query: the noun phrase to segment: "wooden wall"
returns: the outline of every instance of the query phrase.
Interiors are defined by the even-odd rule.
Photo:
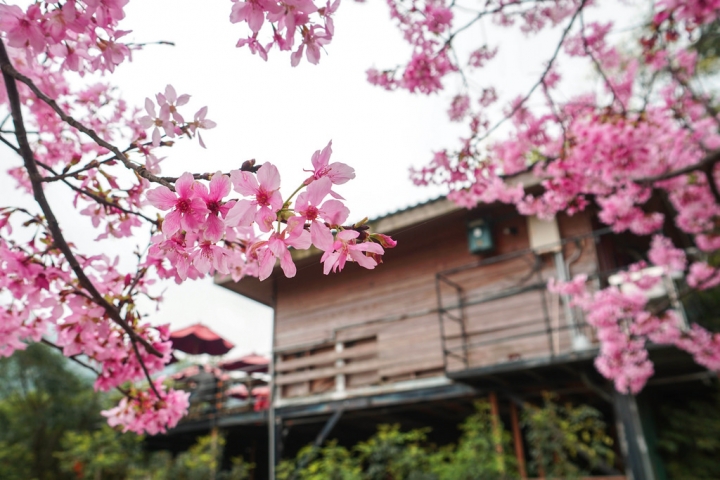
[[[294,279],[277,279],[275,343],[277,380],[282,398],[298,397],[344,389],[352,389],[412,379],[443,375],[444,369],[435,279],[438,272],[475,262],[482,258],[468,252],[466,232],[467,211],[460,211],[392,234],[399,242],[395,249],[387,252],[384,263],[371,272],[349,263],[343,272],[324,276],[319,262],[300,268]],[[542,257],[543,263],[529,280],[523,280],[535,267],[534,259],[518,258],[459,274],[453,279],[463,286],[467,301],[478,300],[489,294],[527,282],[545,281],[555,269],[551,255]],[[534,291],[491,302],[478,303],[464,310],[466,330],[471,333],[470,341],[492,339],[492,333],[483,332],[512,322],[519,323],[538,320],[542,296],[549,296],[545,291]],[[470,366],[498,363],[519,356],[543,354],[547,338],[542,336],[477,349],[470,354]],[[500,211],[492,225],[497,248],[489,256],[527,249],[529,245],[526,218]],[[558,218],[562,236],[579,235],[590,231],[590,223],[586,217]],[[572,273],[595,270],[595,256],[592,240],[586,240],[583,250],[571,268]],[[457,293],[443,286],[443,303],[449,305],[457,301]],[[459,343],[458,331],[447,329],[448,347]],[[564,250],[565,257],[574,259],[575,245],[567,245]],[[519,332],[537,329],[537,325],[519,327]],[[569,338],[561,338],[556,343],[567,346]],[[457,364],[448,364],[449,368],[459,368]]]

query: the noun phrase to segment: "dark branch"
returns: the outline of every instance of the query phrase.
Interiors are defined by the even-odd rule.
[[[157,221],[139,212],[127,209],[117,204],[91,192],[80,188],[74,185],[65,179],[59,179],[68,187],[82,195],[88,196],[97,202],[108,207],[117,209],[125,213],[135,215],[157,226]],[[37,164],[44,169],[56,175],[56,172],[50,167],[42,162],[36,161]]]
[[[3,41],[0,39],[0,63],[11,109],[11,113],[15,129],[15,134],[23,161],[31,182],[34,198],[40,207],[46,219],[48,228],[55,244],[65,257],[76,276],[80,284],[90,295],[95,303],[102,306],[111,319],[117,323],[132,339],[140,342],[147,351],[159,357],[163,356],[147,340],[139,336],[135,331],[121,316],[114,306],[109,301],[105,299],[85,273],[83,269],[63,235],[58,222],[45,195],[42,184],[42,178],[28,140],[23,119],[20,98],[15,79],[10,72],[14,72],[19,75],[12,66]],[[55,101],[49,100],[56,106]],[[33,83],[28,80],[29,86]]]
[[[133,170],[137,175],[154,183],[158,183],[174,191],[173,185],[149,172],[144,166],[138,165],[129,160],[125,154],[116,147],[103,139],[92,129],[88,128],[66,113],[56,102],[41,91],[34,83],[31,79],[18,72],[11,64],[3,45],[3,51],[5,59],[2,60],[2,67],[3,75],[6,79],[6,83],[10,80],[17,80],[28,86],[35,95],[53,109],[62,120],[76,129],[90,137],[94,142],[112,152],[127,168]],[[27,138],[27,133],[23,128],[22,136]]]
[[[580,13],[581,13],[587,0],[582,0],[570,20],[568,24],[564,30],[552,56],[549,61],[545,69],[539,78],[524,97],[514,106],[511,112],[486,131],[484,135],[474,140],[476,144],[486,139],[506,121],[514,116],[524,105],[529,99],[538,87],[545,82],[545,79],[557,58],[566,38]]]

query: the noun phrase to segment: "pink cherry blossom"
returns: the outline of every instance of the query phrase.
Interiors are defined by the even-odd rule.
[[[304,222],[302,218],[298,217],[291,217],[287,222],[287,227],[279,233],[273,233],[268,240],[264,244],[262,250],[258,250],[259,266],[258,279],[263,280],[269,277],[275,264],[276,259],[279,259],[281,267],[286,277],[291,278],[295,276],[296,268],[294,264],[290,253],[288,249],[289,246],[300,249],[306,249],[310,247],[311,243],[310,233],[303,229]]]
[[[321,151],[319,150],[314,153],[311,159],[313,167],[313,175],[306,180],[304,184],[309,184],[315,180],[324,177],[328,177],[334,185],[340,185],[345,183],[355,177],[354,169],[343,163],[337,162],[329,163],[330,157],[332,153],[332,141],[330,141],[326,147]]]
[[[331,225],[340,225],[348,218],[349,210],[339,200],[328,200],[321,205],[321,203],[330,192],[332,184],[329,177],[322,177],[309,185],[306,191],[300,194],[296,200],[295,209],[296,213],[310,223],[310,232],[313,244],[318,248],[325,251],[331,248],[333,244],[333,236],[325,222]]]
[[[276,166],[266,162],[257,172],[257,179],[249,172],[237,170],[231,172],[231,179],[235,190],[242,195],[254,197],[253,201],[238,202],[233,209],[232,218],[244,218],[250,211],[262,232],[270,231],[277,212],[282,208],[283,202],[279,192],[280,182],[280,176]]]
[[[208,211],[208,215],[204,227],[202,227],[205,239],[213,243],[219,241],[224,232],[225,226],[223,219],[227,214],[230,208],[228,204],[222,201],[230,192],[231,188],[231,183],[229,177],[217,171],[212,177],[209,184],[209,189],[205,187],[202,183],[196,183],[194,188],[198,196],[205,204]]]
[[[180,229],[190,231],[195,230],[200,226],[208,212],[208,208],[202,198],[198,197],[194,189],[195,181],[191,173],[184,173],[175,184],[177,195],[163,185],[147,192],[148,201],[157,208],[163,211],[173,209],[163,220],[163,231],[167,236],[171,236]]]
[[[326,250],[320,261],[324,264],[324,272],[326,275],[333,271],[338,271],[343,269],[347,261],[356,262],[363,268],[374,269],[377,263],[372,257],[366,256],[364,252],[374,253],[380,255],[384,253],[383,249],[379,244],[368,242],[358,244],[355,240],[359,237],[359,232],[352,230],[344,230],[336,233],[336,239],[331,249]]]

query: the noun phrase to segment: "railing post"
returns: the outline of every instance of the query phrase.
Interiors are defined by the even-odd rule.
[[[335,388],[336,392],[344,392],[346,388],[346,377],[344,373],[341,372],[336,374],[335,379]],[[338,354],[344,350],[344,344],[341,340],[335,343],[335,350]],[[335,368],[340,369],[345,366],[345,360],[342,358],[338,358],[335,362]]]
[[[514,446],[516,457],[518,464],[518,472],[522,480],[527,480],[527,474],[523,441],[522,435],[519,424],[519,419],[517,407],[514,402],[510,401],[510,410],[512,429]]]

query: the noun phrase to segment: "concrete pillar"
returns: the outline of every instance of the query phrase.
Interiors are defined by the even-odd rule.
[[[629,480],[656,480],[648,445],[642,425],[635,396],[625,395],[615,392],[613,396],[613,401],[618,422],[618,434],[625,455],[627,475]]]

